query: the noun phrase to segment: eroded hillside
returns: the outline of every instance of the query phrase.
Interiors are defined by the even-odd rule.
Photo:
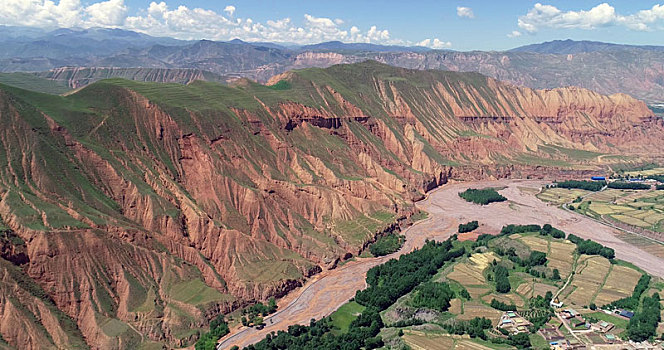
[[[269,87],[241,79],[234,86],[197,82],[187,85],[142,83],[116,79],[98,82],[66,97],[40,94],[3,86],[0,90],[0,213],[6,234],[0,266],[4,283],[17,288],[0,287],[0,299],[9,300],[0,311],[0,332],[5,342],[16,348],[70,347],[133,348],[140,343],[158,342],[174,346],[191,345],[212,315],[234,309],[248,301],[283,295],[311,275],[336,265],[339,260],[359,253],[374,236],[412,214],[412,201],[452,177],[474,178],[543,176],[566,170],[583,171],[623,157],[647,158],[664,143],[664,126],[643,103],[625,95],[606,96],[580,89],[530,90],[501,83],[478,74],[406,70],[370,62],[289,72],[272,79]],[[16,332],[13,326],[17,320],[35,329],[29,332]],[[35,288],[17,292],[19,278]]]

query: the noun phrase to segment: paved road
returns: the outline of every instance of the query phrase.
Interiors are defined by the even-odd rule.
[[[456,231],[458,223],[477,220],[481,223],[479,233],[498,233],[503,225],[514,224],[549,223],[567,232],[585,238],[589,238],[615,249],[617,258],[628,261],[642,268],[651,274],[664,277],[664,260],[636,247],[622,241],[616,237],[617,230],[578,214],[569,212],[540,201],[534,195],[544,183],[540,181],[520,180],[504,180],[489,182],[448,184],[432,192],[427,198],[416,205],[429,213],[429,218],[412,226],[403,232],[407,236],[405,246],[398,252],[385,257],[361,259],[347,263],[343,267],[322,273],[301,288],[293,292],[286,306],[281,306],[279,311],[266,319],[266,327],[262,330],[251,328],[244,328],[222,339],[218,346],[218,350],[227,349],[235,345],[241,348],[259,341],[272,331],[285,330],[292,324],[308,324],[312,318],[318,319],[329,315],[355,295],[355,291],[365,287],[365,273],[372,267],[422,246],[426,239],[444,240]],[[459,197],[457,193],[471,187],[478,188],[487,187],[507,187],[500,191],[510,201],[483,206],[468,203]]]

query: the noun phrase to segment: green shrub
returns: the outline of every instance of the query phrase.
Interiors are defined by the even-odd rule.
[[[390,233],[386,235],[379,237],[374,243],[370,245],[369,250],[371,254],[377,257],[387,255],[395,252],[399,250],[403,244],[405,240],[405,236],[394,233]]]
[[[471,232],[478,228],[480,226],[479,225],[478,221],[470,221],[470,222],[463,224],[459,224],[458,228],[458,232],[460,233],[464,233]]]

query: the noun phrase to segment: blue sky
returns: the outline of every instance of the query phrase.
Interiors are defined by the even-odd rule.
[[[259,0],[226,1],[222,0],[165,0],[157,2],[138,0],[0,0],[0,24],[49,28],[68,27],[117,27],[159,36],[169,36],[185,39],[229,40],[235,38],[251,41],[267,41],[305,44],[332,40],[386,44],[417,45],[458,50],[502,50],[526,44],[558,39],[592,40],[636,44],[664,45],[664,2],[650,1],[588,1],[584,0],[518,1],[445,0],[441,1],[314,0],[308,1],[283,0],[279,1]]]

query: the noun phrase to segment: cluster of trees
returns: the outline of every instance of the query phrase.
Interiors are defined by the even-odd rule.
[[[569,240],[577,245],[577,250],[579,254],[594,255],[599,255],[609,259],[615,258],[615,253],[614,249],[604,246],[600,244],[589,239],[585,240],[575,235],[571,234],[568,237]]]
[[[395,252],[400,249],[405,241],[405,236],[393,232],[378,238],[374,243],[370,245],[369,249],[372,255],[377,257],[387,255]]]
[[[400,320],[390,325],[388,325],[388,327],[397,328],[401,328],[418,325],[421,325],[425,323],[424,321],[418,318],[409,318],[411,319]]]
[[[489,234],[480,234],[476,239],[472,246],[473,250],[474,249],[481,246],[488,246],[488,242],[492,239],[496,237],[496,236]]]
[[[566,237],[566,233],[565,232],[561,230],[556,228],[549,224],[545,224],[540,231],[540,235],[545,236],[551,236],[554,238],[560,238],[564,239]]]
[[[495,251],[498,255],[505,256],[511,261],[521,266],[529,268],[530,271],[534,267],[546,265],[548,261],[546,254],[542,252],[538,251],[531,251],[529,256],[525,259],[521,259],[516,253],[515,247],[511,247],[505,251],[501,247],[496,247]]]
[[[546,253],[538,251],[531,251],[529,258],[524,261],[524,266],[532,267],[537,266],[545,265],[547,262],[547,258]]]
[[[643,274],[640,278],[635,287],[633,291],[632,298],[639,299],[640,299],[641,295],[647,290],[650,283],[651,277],[651,276],[647,274]]]
[[[267,316],[277,311],[277,304],[275,298],[270,298],[267,306],[261,303],[257,303],[243,310],[243,315],[241,321],[244,326],[249,326],[251,325],[260,326],[264,325],[263,321],[263,317]]]
[[[490,305],[493,308],[502,311],[516,311],[517,309],[516,305],[512,304],[507,304],[501,301],[495,300],[497,299],[492,299]]]
[[[640,311],[631,318],[627,328],[627,333],[630,340],[641,342],[650,338],[656,336],[656,330],[661,318],[660,313],[661,311],[660,296],[655,292],[652,296],[645,296],[643,299]]]
[[[375,349],[383,346],[383,342],[378,333],[383,326],[380,313],[399,298],[430,278],[446,263],[465,254],[465,247],[455,249],[453,243],[455,236],[443,242],[427,241],[421,249],[402,256],[398,259],[393,259],[368,271],[366,280],[368,285],[367,289],[356,292],[355,301],[367,308],[350,324],[348,333],[338,334],[331,332],[333,326],[329,317],[318,321],[312,320],[309,326],[291,325],[287,332],[282,331],[270,334],[260,342],[245,348],[247,350],[287,349],[291,350],[308,349]],[[429,289],[424,288],[427,294]]]
[[[650,283],[651,278],[648,274],[643,274],[640,278],[635,287],[631,296],[617,300],[609,304],[604,306],[604,308],[621,308],[631,310],[635,310],[638,308],[639,302],[643,293],[647,290]]]
[[[632,340],[639,342],[646,340],[656,335],[656,330],[657,326],[660,321],[661,304],[659,295],[655,293],[651,296],[644,296],[641,301],[641,298],[649,286],[651,278],[648,274],[643,274],[640,278],[635,287],[631,296],[613,302],[603,307],[606,308],[620,308],[637,311],[629,323],[627,329],[628,337]]]
[[[479,189],[474,189],[470,188],[465,191],[458,193],[460,197],[469,202],[472,202],[477,204],[486,205],[490,203],[506,201],[507,199],[503,196],[498,193],[495,189],[491,188]]]
[[[599,191],[608,184],[604,181],[589,181],[585,180],[581,181],[577,180],[569,180],[557,183],[556,182],[556,186],[560,188],[573,188],[586,190],[596,192],[594,191]]]
[[[356,319],[351,322],[348,333],[336,335],[332,333],[332,323],[329,317],[319,321],[311,320],[309,326],[290,325],[287,332],[281,331],[269,334],[261,341],[244,349],[247,350],[264,350],[287,349],[291,350],[318,349],[322,350],[335,349],[374,349],[384,346],[383,341],[378,334],[383,325],[379,312],[373,308],[364,310]]]
[[[511,286],[508,278],[509,276],[509,271],[505,266],[501,265],[496,265],[493,269],[496,287],[496,291],[500,293],[507,293],[511,290]]]
[[[543,296],[539,295],[529,300],[529,306],[532,311],[528,314],[530,315],[526,318],[533,324],[531,327],[532,334],[545,325],[548,320],[554,315],[553,311],[550,306],[550,302],[553,298],[553,294],[551,291],[547,291],[547,293]]]
[[[515,335],[509,335],[507,339],[501,338],[491,338],[491,343],[502,344],[507,344],[515,347],[520,350],[523,349],[532,349],[532,345],[530,341],[529,334],[527,333],[519,333]]]
[[[427,308],[443,312],[448,310],[450,306],[450,302],[455,296],[455,294],[450,287],[448,283],[428,282],[422,284],[415,289],[411,302],[412,306],[419,308]]]
[[[561,230],[556,228],[549,224],[546,224],[542,226],[534,224],[526,225],[520,225],[510,224],[505,226],[501,230],[500,235],[522,234],[524,233],[539,232],[540,235],[545,236],[551,236],[554,238],[566,238],[566,233]]]
[[[656,188],[658,190],[664,190],[664,185],[657,185]]]
[[[476,317],[472,319],[467,321],[456,321],[456,322],[443,325],[443,326],[449,333],[461,335],[466,334],[473,338],[480,338],[486,340],[487,338],[485,330],[492,328],[492,323],[490,319]]]
[[[530,225],[518,225],[511,224],[504,226],[501,230],[500,235],[507,235],[525,233],[536,232],[540,232],[543,228],[539,225],[532,224]]]
[[[534,277],[548,278],[547,277],[547,272],[540,269],[533,268],[529,268],[526,273],[528,273]],[[549,278],[556,281],[561,279],[560,272],[556,269],[554,269],[550,277]]]
[[[557,268],[552,270],[552,275],[551,279],[554,280],[560,280],[561,278],[559,270]]]
[[[461,247],[454,250],[453,243],[454,237],[443,242],[427,241],[422,248],[411,253],[401,256],[398,260],[394,259],[390,260],[384,264],[374,267],[367,272],[366,280],[368,288],[356,292],[355,301],[364,306],[383,310],[417,286],[431,277],[446,263],[465,254],[465,248]]]
[[[459,287],[461,288],[458,294],[459,297],[467,300],[473,299],[472,298],[470,294],[466,288],[462,286]]]
[[[459,224],[458,228],[458,232],[461,233],[471,232],[478,228],[480,226],[479,225],[478,221],[470,221],[470,222],[463,224]]]
[[[614,189],[624,189],[641,190],[645,190],[650,189],[650,185],[645,184],[641,183],[629,182],[621,182],[615,181],[617,182],[612,182],[608,184],[608,187]]]
[[[203,334],[199,339],[195,345],[195,350],[215,350],[216,348],[217,341],[222,337],[229,333],[230,331],[228,326],[224,319],[224,315],[219,315],[210,322],[210,331]]]

